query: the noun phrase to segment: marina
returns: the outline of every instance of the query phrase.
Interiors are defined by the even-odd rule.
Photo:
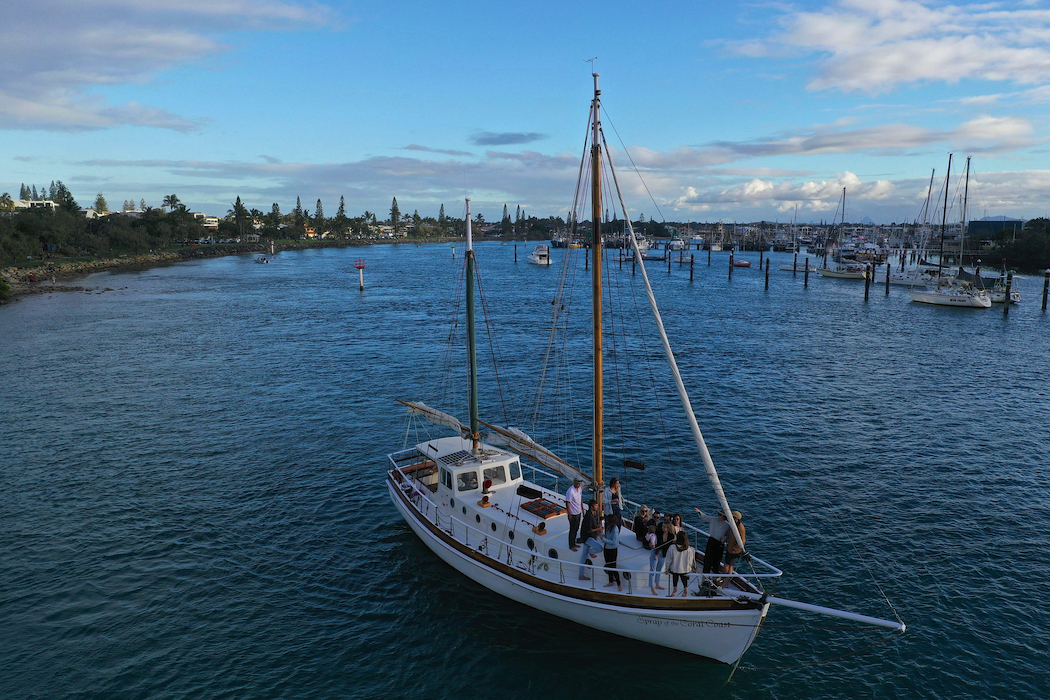
[[[20,409],[0,416],[0,450],[7,487],[24,495],[2,507],[7,533],[0,586],[20,642],[2,655],[22,672],[5,687],[12,696],[46,683],[54,692],[215,694],[250,682],[278,688],[293,682],[300,697],[331,697],[351,683],[365,697],[396,692],[406,674],[420,693],[464,692],[496,673],[513,687],[507,697],[534,696],[533,670],[567,658],[594,666],[613,653],[623,659],[617,692],[649,692],[651,666],[673,660],[678,688],[704,687],[733,696],[1044,696],[1049,690],[1040,667],[1050,645],[1048,613],[1011,592],[1021,586],[1037,599],[1046,594],[1050,559],[1040,543],[1047,502],[1042,455],[1050,441],[1043,388],[1050,373],[1050,326],[1037,301],[1019,303],[1008,315],[912,304],[901,286],[863,301],[861,285],[774,274],[768,293],[755,271],[726,277],[727,253],[715,254],[714,265],[649,274],[691,389],[723,478],[748,522],[748,546],[776,556],[785,578],[776,595],[892,617],[880,587],[909,628],[902,638],[777,608],[726,687],[728,669],[641,642],[612,638],[495,596],[433,557],[396,513],[383,485],[392,426],[404,426],[404,407],[388,397],[420,394],[445,362],[438,338],[448,330],[429,310],[453,305],[462,258],[453,259],[447,244],[286,251],[263,267],[247,256],[207,259],[151,270],[93,275],[79,283],[118,292],[36,295],[0,309],[0,347],[9,361],[0,399]],[[541,333],[550,313],[551,279],[496,242],[475,246],[488,280],[486,303],[516,310],[499,318],[508,390],[523,392],[535,380],[537,346],[505,330],[523,326]],[[628,497],[683,512],[715,506],[693,473],[659,474],[654,466],[625,478]],[[36,599],[41,595],[67,632],[56,643]],[[687,433],[670,436],[667,457],[689,462]],[[370,278],[363,294],[347,269],[366,256]],[[555,270],[571,252],[573,269],[582,274],[584,249],[553,251]],[[118,659],[125,671],[94,671],[102,658]],[[47,520],[53,532],[45,549],[33,533]],[[990,628],[1008,657],[987,653]],[[612,687],[598,677],[579,681],[599,693]],[[397,674],[361,674],[377,664],[392,664]],[[631,271],[613,264],[610,275],[623,284]],[[482,414],[499,415],[500,408],[483,398]],[[791,254],[773,253],[772,264],[791,263]],[[658,407],[648,402],[634,409],[645,416]]]

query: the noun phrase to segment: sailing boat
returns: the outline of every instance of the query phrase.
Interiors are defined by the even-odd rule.
[[[865,279],[867,273],[865,265],[858,263],[855,259],[849,260],[844,255],[844,248],[842,240],[842,230],[844,226],[846,199],[846,190],[844,186],[841,201],[842,217],[840,221],[839,234],[836,238],[837,248],[833,261],[834,267],[827,267],[827,247],[825,253],[824,267],[817,271],[821,276],[839,279]]]
[[[751,573],[691,575],[684,598],[657,594],[647,585],[649,552],[621,546],[616,568],[624,581],[621,591],[595,586],[597,568],[588,566],[589,578],[580,573],[589,560],[573,550],[566,500],[557,487],[559,477],[578,481],[593,491],[599,508],[602,500],[604,439],[602,303],[603,299],[602,184],[603,165],[607,165],[621,210],[627,212],[601,128],[598,74],[593,74],[594,94],[590,109],[589,142],[592,221],[590,250],[593,363],[592,473],[588,475],[519,429],[486,423],[479,416],[474,287],[475,267],[469,198],[466,202],[465,298],[467,347],[468,422],[420,401],[402,401],[413,418],[454,429],[454,436],[427,439],[390,455],[386,483],[391,501],[417,537],[443,561],[482,586],[512,600],[592,628],[686,652],[731,665],[739,660],[754,640],[770,605],[778,604],[903,631],[905,624],[769,596],[769,591],[783,573],[774,566],[748,554]],[[638,267],[667,362],[708,479],[724,513],[732,512],[692,409],[643,265]],[[641,252],[628,216],[628,238],[636,257]],[[691,540],[703,541],[704,533],[687,524]],[[730,519],[730,535],[743,544],[735,523]],[[481,425],[489,430],[483,440]]]
[[[924,289],[908,288],[912,301],[935,305],[969,308],[990,308],[991,301],[985,291],[977,288],[968,282],[961,281],[943,273],[944,245],[952,153],[949,154],[948,169],[945,181],[945,195],[942,217],[940,251],[938,260],[937,281],[935,289]],[[966,184],[963,211],[963,226],[960,235],[960,264],[962,259],[966,225],[966,200],[968,189],[970,158],[967,157]]]
[[[817,268],[811,263],[811,259],[807,252],[803,257],[801,270],[798,265],[798,256],[800,243],[797,228],[797,218],[798,204],[795,205],[794,216],[791,232],[794,257],[792,264],[780,264],[779,269],[783,271],[787,271],[796,272],[800,271],[805,272],[807,271],[816,272]]]

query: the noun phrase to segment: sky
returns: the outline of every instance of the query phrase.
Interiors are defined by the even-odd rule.
[[[312,213],[319,198],[330,217],[344,196],[347,214],[388,216],[393,196],[404,213],[462,215],[465,195],[487,220],[499,220],[504,205],[536,216],[565,215],[572,203],[593,86],[591,69],[601,74],[604,126],[631,215],[668,221],[792,221],[832,220],[845,186],[847,221],[910,222],[918,216],[935,168],[934,197],[940,190],[950,152],[954,177],[971,157],[969,217],[1050,215],[1050,159],[1047,154],[1050,95],[1050,8],[1046,2],[954,3],[883,0],[749,3],[592,1],[531,3],[259,0],[35,0],[29,11],[6,12],[0,32],[0,192],[62,180],[84,207],[101,191],[113,209],[129,199],[159,208],[165,195],[175,194],[193,210],[223,216],[239,195],[249,208],[292,210],[298,197]]]

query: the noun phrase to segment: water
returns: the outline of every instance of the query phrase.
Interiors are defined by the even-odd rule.
[[[737,673],[689,656],[581,628],[493,596],[443,565],[411,535],[384,494],[385,453],[403,446],[406,425],[395,397],[434,399],[435,378],[450,361],[443,353],[459,269],[446,244],[282,253],[266,267],[239,256],[87,278],[109,292],[39,295],[0,309],[0,697],[253,697],[321,698],[650,696],[724,698],[871,698],[1048,697],[1044,666],[1050,647],[1047,454],[1050,319],[1039,310],[1038,280],[1025,281],[1026,301],[1009,312],[947,309],[910,304],[904,289],[875,287],[865,305],[861,283],[796,277],[773,269],[768,293],[757,268],[726,275],[725,256],[699,254],[692,284],[685,268],[648,264],[686,380],[732,505],[744,511],[750,550],[786,571],[777,594],[892,619],[886,597],[910,629],[902,638],[776,607]],[[525,414],[543,349],[561,250],[550,270],[513,262],[512,246],[480,245],[486,300],[506,367],[500,376],[510,413]],[[656,417],[649,399],[617,414],[649,429],[657,443],[646,475],[629,475],[633,495],[689,512],[715,505],[678,416]],[[352,262],[366,257],[366,291],[359,294]],[[491,388],[483,398],[484,415],[502,412]],[[624,285],[630,274],[612,263],[610,277]],[[652,366],[666,389],[666,371]]]

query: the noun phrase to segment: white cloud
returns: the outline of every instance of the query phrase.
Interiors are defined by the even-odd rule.
[[[1050,73],[1050,11],[1039,9],[1004,9],[1003,4],[938,4],[906,0],[841,0],[819,11],[788,13],[782,21],[783,31],[770,40],[776,46],[821,55],[819,71],[808,85],[813,90],[835,89],[873,93],[888,92],[899,85],[931,81],[956,82],[966,79],[992,80],[1022,84],[1042,84]],[[754,41],[737,50],[744,55],[754,55]]]
[[[160,0],[41,0],[28,12],[8,12],[0,28],[0,118],[0,129],[87,130],[126,124],[187,131],[198,129],[201,122],[145,105],[132,103],[113,105],[87,91],[97,87],[149,81],[160,72],[224,52],[222,32],[251,29],[272,29],[328,22],[331,14],[321,6],[284,0],[185,0],[177,4]]]

